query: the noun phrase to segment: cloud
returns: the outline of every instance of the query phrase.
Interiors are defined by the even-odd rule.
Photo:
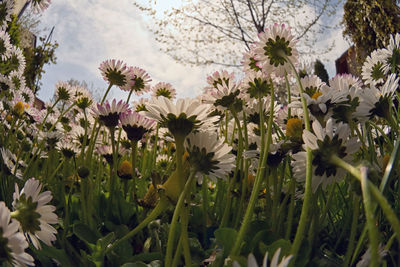
[[[178,92],[178,97],[193,97],[201,93],[201,88],[205,86],[207,75],[220,68],[215,66],[205,67],[195,67],[185,66],[176,62],[168,56],[159,51],[158,45],[151,34],[145,26],[146,20],[129,0],[120,0],[116,5],[115,1],[103,0],[70,0],[66,1],[54,1],[42,16],[42,23],[43,27],[51,28],[54,24],[55,28],[53,39],[59,43],[59,47],[56,51],[57,65],[46,66],[42,89],[38,95],[46,101],[53,95],[54,85],[58,80],[67,80],[73,78],[77,80],[84,80],[105,91],[107,84],[103,81],[98,68],[101,62],[107,59],[117,59],[122,60],[131,66],[137,66],[146,70],[153,80],[152,84],[162,81],[171,83]],[[341,36],[341,31],[337,30],[323,41],[316,45],[324,48],[331,40],[336,40],[336,45],[333,51],[323,59],[331,76],[335,74],[334,60],[340,56],[348,47]],[[126,93],[115,88],[110,96],[118,98],[126,98]],[[241,58],[241,52],[237,56]]]
[[[43,27],[55,26],[54,39],[58,41],[59,47],[56,52],[58,64],[46,67],[46,73],[43,80],[44,88],[40,91],[39,96],[46,99],[53,94],[54,83],[58,80],[67,80],[71,78],[79,80],[85,80],[105,89],[106,83],[101,84],[102,79],[98,67],[102,61],[113,58],[122,60],[131,66],[137,66],[146,70],[153,79],[153,84],[160,81],[170,82],[176,89],[179,97],[192,97],[198,94],[200,90],[196,90],[201,84],[205,85],[206,73],[212,71],[202,67],[191,67],[176,63],[168,56],[159,51],[157,44],[147,29],[139,12],[130,1],[119,1],[118,6],[112,1],[104,0],[92,1],[71,0],[67,1],[55,1],[43,16],[42,21]],[[112,96],[118,98],[127,96],[124,92],[114,90]]]

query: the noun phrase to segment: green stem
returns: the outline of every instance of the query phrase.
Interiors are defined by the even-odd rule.
[[[312,192],[312,151],[308,146],[306,149],[306,172],[305,189],[305,193],[304,200],[300,217],[299,225],[298,226],[293,244],[291,248],[291,253],[294,257],[291,261],[291,267],[294,264],[302,242],[304,238],[307,225],[309,217],[310,209],[312,205],[311,201],[313,193]],[[299,74],[297,72],[293,64],[285,54],[285,59],[290,65],[296,77],[296,80],[299,86],[301,99],[304,115],[305,129],[309,131],[311,130],[310,123],[308,108],[307,103],[303,95],[304,90],[300,80]]]
[[[191,262],[190,248],[188,236],[188,231],[187,229],[189,221],[188,219],[189,213],[189,208],[190,206],[183,208],[181,216],[181,220],[182,226],[181,231],[183,250],[184,254],[185,264],[187,266],[191,266]]]
[[[172,267],[174,267],[178,266],[178,262],[180,259],[182,247],[183,240],[183,236],[181,234],[181,236],[178,243],[177,248],[175,252],[174,259],[173,257]]]
[[[172,262],[172,253],[174,242],[176,229],[177,225],[178,217],[182,214],[182,210],[186,196],[189,192],[191,187],[191,184],[194,179],[196,172],[192,171],[190,175],[188,180],[185,185],[183,190],[179,197],[178,201],[175,208],[174,213],[172,218],[168,235],[167,250],[166,248],[165,265],[166,267],[170,267]]]
[[[288,94],[288,104],[292,103],[291,102],[291,96],[290,85],[288,79],[286,71],[285,73],[285,82]],[[288,119],[292,118],[291,117],[291,109],[292,108],[288,107]]]
[[[353,214],[351,228],[348,246],[347,249],[345,256],[343,267],[348,267],[351,259],[351,255],[353,254],[355,243],[355,239],[357,231],[357,225],[359,214],[360,201],[360,197],[356,194],[353,200]]]
[[[133,189],[133,193],[134,201],[138,200],[137,199],[136,188],[136,168],[137,147],[138,141],[133,140],[131,141],[132,155],[131,163],[132,167],[132,173]]]
[[[372,203],[370,192],[368,185],[367,174],[367,167],[361,167],[360,170],[361,185],[364,205],[367,223],[369,239],[370,249],[371,253],[370,262],[371,267],[379,266],[379,256],[378,252],[379,244],[379,233],[375,223],[374,213]]]
[[[163,211],[165,211],[168,206],[169,202],[167,199],[162,197],[157,205],[152,211],[141,223],[128,233],[120,239],[116,241],[110,246],[106,249],[106,253],[110,252],[111,250],[115,248],[123,242],[129,239],[135,235],[145,227],[152,221],[156,219]]]
[[[378,203],[392,227],[394,231],[399,242],[400,242],[400,222],[387,200],[380,191],[374,184],[367,180],[368,188],[370,192],[375,199]],[[332,156],[331,161],[333,163],[340,167],[344,168],[347,171],[355,178],[361,182],[362,182],[362,174],[359,169],[356,168],[336,156]]]
[[[101,106],[103,104],[110,90],[113,85],[113,84],[110,83],[100,103]]]
[[[264,149],[262,158],[259,162],[259,167],[257,170],[256,178],[253,186],[253,190],[251,194],[248,206],[246,210],[242,225],[239,232],[232,249],[229,256],[235,256],[239,254],[242,242],[245,235],[249,226],[253,213],[254,208],[257,200],[261,184],[264,177],[266,167],[266,163],[268,155],[269,147],[272,140],[272,127],[274,107],[274,89],[272,85],[271,91],[271,95],[270,116],[268,121],[267,136],[267,143]]]

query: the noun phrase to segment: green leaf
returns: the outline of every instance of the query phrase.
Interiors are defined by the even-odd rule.
[[[86,225],[82,223],[75,223],[73,227],[73,231],[75,235],[83,241],[89,244],[96,244],[96,243],[100,236],[99,235],[99,234],[93,231]]]
[[[273,258],[272,257],[278,248],[281,248],[280,257],[281,259],[284,255],[285,256],[290,254],[291,245],[290,241],[289,241],[285,239],[280,239],[267,246],[261,242],[259,247],[260,251],[263,255],[267,252],[268,252],[269,258]]]
[[[162,267],[162,262],[160,260],[157,260],[150,262],[150,264],[146,264],[140,261],[132,263],[127,263],[121,266],[122,267]]]
[[[223,256],[224,254],[224,257],[228,256],[235,242],[237,236],[237,232],[235,229],[231,228],[220,228],[222,229],[217,229],[214,234],[218,243],[223,247],[224,251]]]
[[[142,253],[134,256],[129,259],[129,262],[135,262],[139,261],[146,262],[151,262],[157,260],[162,260],[163,256],[160,252],[152,252],[150,253]]]
[[[54,259],[61,264],[59,265],[61,266],[74,266],[74,265],[70,260],[68,256],[65,252],[64,250],[55,248],[56,247],[48,246],[42,243],[42,249],[40,250],[35,250],[35,253],[43,264],[44,263],[46,262],[45,258]]]

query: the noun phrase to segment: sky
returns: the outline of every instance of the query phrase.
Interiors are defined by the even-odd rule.
[[[63,1],[52,1],[51,6],[41,15],[41,27],[49,29],[42,34],[48,33],[50,28],[55,26],[52,39],[58,42],[59,46],[56,51],[57,64],[46,65],[42,81],[42,88],[39,92],[38,97],[48,102],[53,96],[55,83],[60,80],[66,81],[72,78],[79,81],[85,81],[101,92],[95,93],[102,95],[108,85],[102,78],[98,68],[101,62],[108,59],[116,59],[121,60],[130,66],[137,66],[147,71],[152,79],[152,85],[162,81],[171,83],[177,91],[178,97],[194,97],[200,94],[206,83],[206,76],[221,68],[217,66],[204,67],[204,66],[193,67],[177,63],[167,55],[162,53],[151,32],[145,27],[149,19],[133,5],[131,0],[118,0],[118,6],[115,1],[107,0],[65,0]],[[334,61],[350,46],[343,39],[340,28],[322,42],[316,45],[324,47],[328,41],[335,39],[335,48],[325,57],[331,60],[322,60],[326,67],[330,76],[335,75]],[[127,94],[116,87],[111,90],[108,98],[125,99]],[[164,4],[160,8],[168,8],[181,1],[158,1]],[[343,10],[338,10],[337,19],[341,19]]]

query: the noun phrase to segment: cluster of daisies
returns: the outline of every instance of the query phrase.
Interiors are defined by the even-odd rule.
[[[55,240],[56,230],[49,224],[56,224],[58,220],[54,206],[47,204],[52,200],[51,191],[41,192],[42,186],[39,181],[29,177],[36,177],[45,184],[56,175],[56,171],[48,177],[38,169],[38,164],[57,159],[57,164],[74,163],[75,167],[91,166],[92,160],[116,172],[111,172],[108,183],[102,183],[103,189],[117,194],[121,188],[116,188],[112,175],[117,174],[122,179],[135,179],[141,176],[145,151],[154,151],[147,167],[152,170],[180,164],[178,152],[185,155],[191,171],[200,183],[206,180],[211,183],[239,176],[255,177],[265,161],[269,170],[275,169],[288,157],[294,174],[300,185],[304,183],[308,149],[312,151],[312,190],[316,192],[344,179],[346,173],[334,164],[332,158],[336,156],[348,162],[359,160],[358,152],[376,144],[365,140],[369,127],[375,127],[373,137],[379,140],[400,134],[396,121],[398,101],[393,101],[399,86],[400,56],[400,34],[391,37],[387,47],[374,51],[367,59],[362,68],[362,79],[347,74],[335,76],[327,83],[300,65],[295,39],[286,25],[272,25],[259,35],[259,39],[243,57],[243,74],[239,80],[234,73],[218,71],[209,76],[202,95],[194,98],[176,99],[176,91],[171,84],[161,82],[151,86],[149,74],[141,68],[128,66],[120,60],[105,60],[98,69],[109,86],[102,100],[96,101],[89,90],[82,86],[61,81],[56,84],[53,99],[42,108],[34,104],[35,96],[26,86],[24,78],[25,60],[20,49],[11,44],[10,37],[6,30],[14,1],[0,1],[1,24],[0,35],[0,83],[0,113],[3,123],[0,129],[1,173],[8,184],[26,182],[21,192],[16,185],[11,212],[4,202],[0,202],[0,259],[16,265],[33,265],[33,258],[25,251],[30,241],[38,250],[41,241],[48,245]],[[114,86],[130,93],[127,100],[107,99],[108,92]],[[103,179],[94,176],[92,171],[79,168],[73,179]],[[283,88],[288,92],[289,99],[284,104],[274,99],[278,88]],[[386,146],[372,148],[381,157],[390,152],[391,142]],[[31,4],[39,10],[46,8],[51,1],[32,0]],[[287,266],[290,255],[278,266]],[[130,101],[132,95],[141,96],[140,100]],[[237,178],[233,186],[239,188],[241,181]],[[271,260],[277,264],[279,253]],[[149,99],[142,96],[149,93]]]
[[[41,249],[40,240],[50,247],[56,239],[57,230],[49,224],[58,224],[58,217],[55,213],[56,207],[48,204],[52,199],[52,195],[50,191],[41,192],[42,188],[42,184],[37,180],[33,178],[27,180],[21,191],[15,183],[15,191],[13,197],[12,212],[2,200],[0,203],[0,258],[1,262],[6,262],[15,266],[34,266],[34,258],[24,250],[28,248],[30,241],[36,249]]]

